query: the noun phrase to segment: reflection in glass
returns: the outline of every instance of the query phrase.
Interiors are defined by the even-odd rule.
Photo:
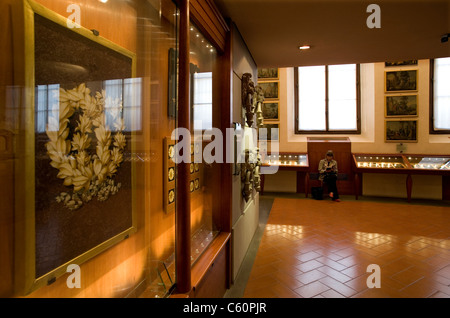
[[[220,111],[214,104],[214,93],[213,86],[217,60],[217,53],[213,46],[201,33],[192,22],[190,28],[191,97],[191,107],[192,113],[191,122],[192,132],[198,133],[214,127],[213,118],[214,113]],[[191,191],[191,233],[192,237],[191,246],[191,263],[194,264],[213,240],[220,230],[214,222],[214,214],[218,212],[218,183],[214,181],[220,171],[218,165],[214,163],[209,164],[204,161],[204,156],[202,156],[202,162],[194,165],[190,175]],[[202,140],[195,140],[196,144],[191,155],[192,163],[197,152],[202,152],[211,141],[208,137],[203,136]]]
[[[407,168],[404,162],[403,157],[399,156],[385,156],[381,155],[377,156],[375,155],[371,156],[363,155],[355,156],[357,167],[366,168]]]

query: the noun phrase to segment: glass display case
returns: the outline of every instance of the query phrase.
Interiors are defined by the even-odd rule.
[[[220,174],[220,166],[207,163],[202,155],[202,162],[196,162],[195,158],[201,153],[205,153],[205,149],[210,141],[202,140],[195,140],[191,148],[190,180],[191,208],[191,265],[195,264],[221,230],[219,224],[217,224],[215,214],[221,209],[218,205],[217,195],[220,191],[220,183],[215,182]],[[221,111],[215,100],[217,93],[213,86],[217,76],[218,54],[213,45],[205,36],[196,25],[190,22],[190,54],[191,106],[191,125],[192,141],[196,133],[201,134],[213,127],[219,127],[213,118]]]
[[[361,193],[363,173],[385,173],[402,174],[406,175],[406,189],[408,202],[410,203],[413,184],[412,175],[439,175],[446,179],[450,176],[450,155],[419,155],[397,154],[353,154],[354,183],[355,189],[355,194],[356,200]],[[442,192],[444,198],[449,192],[447,184],[443,179],[442,184],[443,188]]]
[[[277,165],[281,167],[283,166],[294,167],[308,167],[308,155],[301,153],[281,153],[279,154],[269,154],[265,156],[262,160],[262,165],[270,166]]]
[[[354,155],[355,166],[358,168],[389,169],[403,169],[408,168],[408,166],[404,159],[404,157],[400,155]]]
[[[442,170],[446,170],[450,171],[450,156],[443,157],[423,156],[407,156],[407,159],[411,165],[412,168],[417,169],[421,169]]]

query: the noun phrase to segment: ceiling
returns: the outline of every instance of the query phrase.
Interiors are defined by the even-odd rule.
[[[332,0],[214,0],[225,18],[229,18],[234,22],[247,45],[258,67],[287,67],[309,65],[363,63],[389,61],[399,61],[411,59],[423,59],[450,56],[450,42],[441,43],[441,36],[450,32],[450,0],[350,0],[344,1]],[[375,2],[380,8],[381,28],[368,28],[366,20],[374,11],[367,12],[367,6]],[[297,48],[305,43],[311,46],[310,50],[302,51]]]

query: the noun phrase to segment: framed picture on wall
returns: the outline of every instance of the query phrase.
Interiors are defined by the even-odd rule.
[[[262,104],[262,110],[263,116],[265,121],[270,121],[274,120],[275,121],[279,120],[279,101],[274,101],[272,102],[266,102]]]
[[[385,66],[388,67],[398,66],[402,66],[417,65],[418,64],[418,60],[404,60],[406,61],[401,61],[385,62]]]
[[[418,70],[409,70],[403,71],[385,71],[385,92],[389,93],[390,92],[415,91],[419,90],[418,89]]]
[[[417,142],[418,140],[417,136],[418,130],[418,120],[385,120],[385,142],[392,142],[396,143],[401,142]]]
[[[140,129],[138,122],[133,121],[125,111],[123,105],[129,105],[133,95],[142,89],[142,81],[134,78],[136,58],[135,54],[104,38],[94,35],[92,31],[82,27],[73,29],[68,28],[67,19],[31,0],[25,0],[24,4],[25,42],[25,89],[36,93],[27,95],[25,102],[27,106],[26,121],[31,123],[27,128],[27,155],[19,162],[28,172],[25,180],[18,176],[17,183],[25,182],[26,192],[18,196],[27,203],[27,207],[16,214],[18,225],[16,231],[20,247],[15,257],[21,265],[17,270],[17,287],[25,294],[51,283],[66,273],[68,264],[80,265],[114,245],[126,239],[137,230],[135,201],[136,189],[135,171],[136,165],[130,157],[135,151],[136,131]]]
[[[258,79],[262,80],[277,79],[279,78],[279,73],[278,68],[262,68],[258,69]]]
[[[264,96],[265,99],[267,100],[274,99],[278,99],[279,97],[279,83],[278,81],[275,81],[271,82],[264,82],[258,83],[258,87],[259,85],[262,89]]]
[[[385,117],[413,117],[418,116],[418,100],[417,95],[386,95],[385,98]]]
[[[264,124],[260,129],[259,140],[264,141],[279,141],[279,123],[266,123],[268,124]],[[264,129],[265,127],[267,133],[265,137],[262,133],[261,135],[261,128]]]

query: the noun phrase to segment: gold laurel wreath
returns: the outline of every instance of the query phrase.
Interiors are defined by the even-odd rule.
[[[126,138],[122,132],[125,128],[123,120],[119,115],[123,107],[120,101],[107,98],[105,91],[95,93],[95,96],[91,96],[91,91],[84,83],[71,90],[59,89],[59,119],[50,117],[46,132],[49,140],[46,144],[47,153],[51,160],[50,165],[59,170],[57,177],[64,180],[64,185],[68,187],[73,186],[73,194],[63,192],[55,198],[58,203],[63,202],[66,207],[72,210],[78,209],[85,203],[89,202],[93,197],[97,197],[99,201],[104,201],[119,191],[121,184],[115,184],[113,178],[123,160],[123,152],[126,146]],[[116,107],[108,108],[108,112],[112,115],[116,132],[113,137],[111,130],[105,125],[105,106],[109,102]],[[96,153],[91,155],[87,151],[91,144],[94,134],[97,140]],[[70,130],[69,124],[75,113],[79,114],[77,125],[73,131]],[[72,135],[72,140],[67,138]]]

